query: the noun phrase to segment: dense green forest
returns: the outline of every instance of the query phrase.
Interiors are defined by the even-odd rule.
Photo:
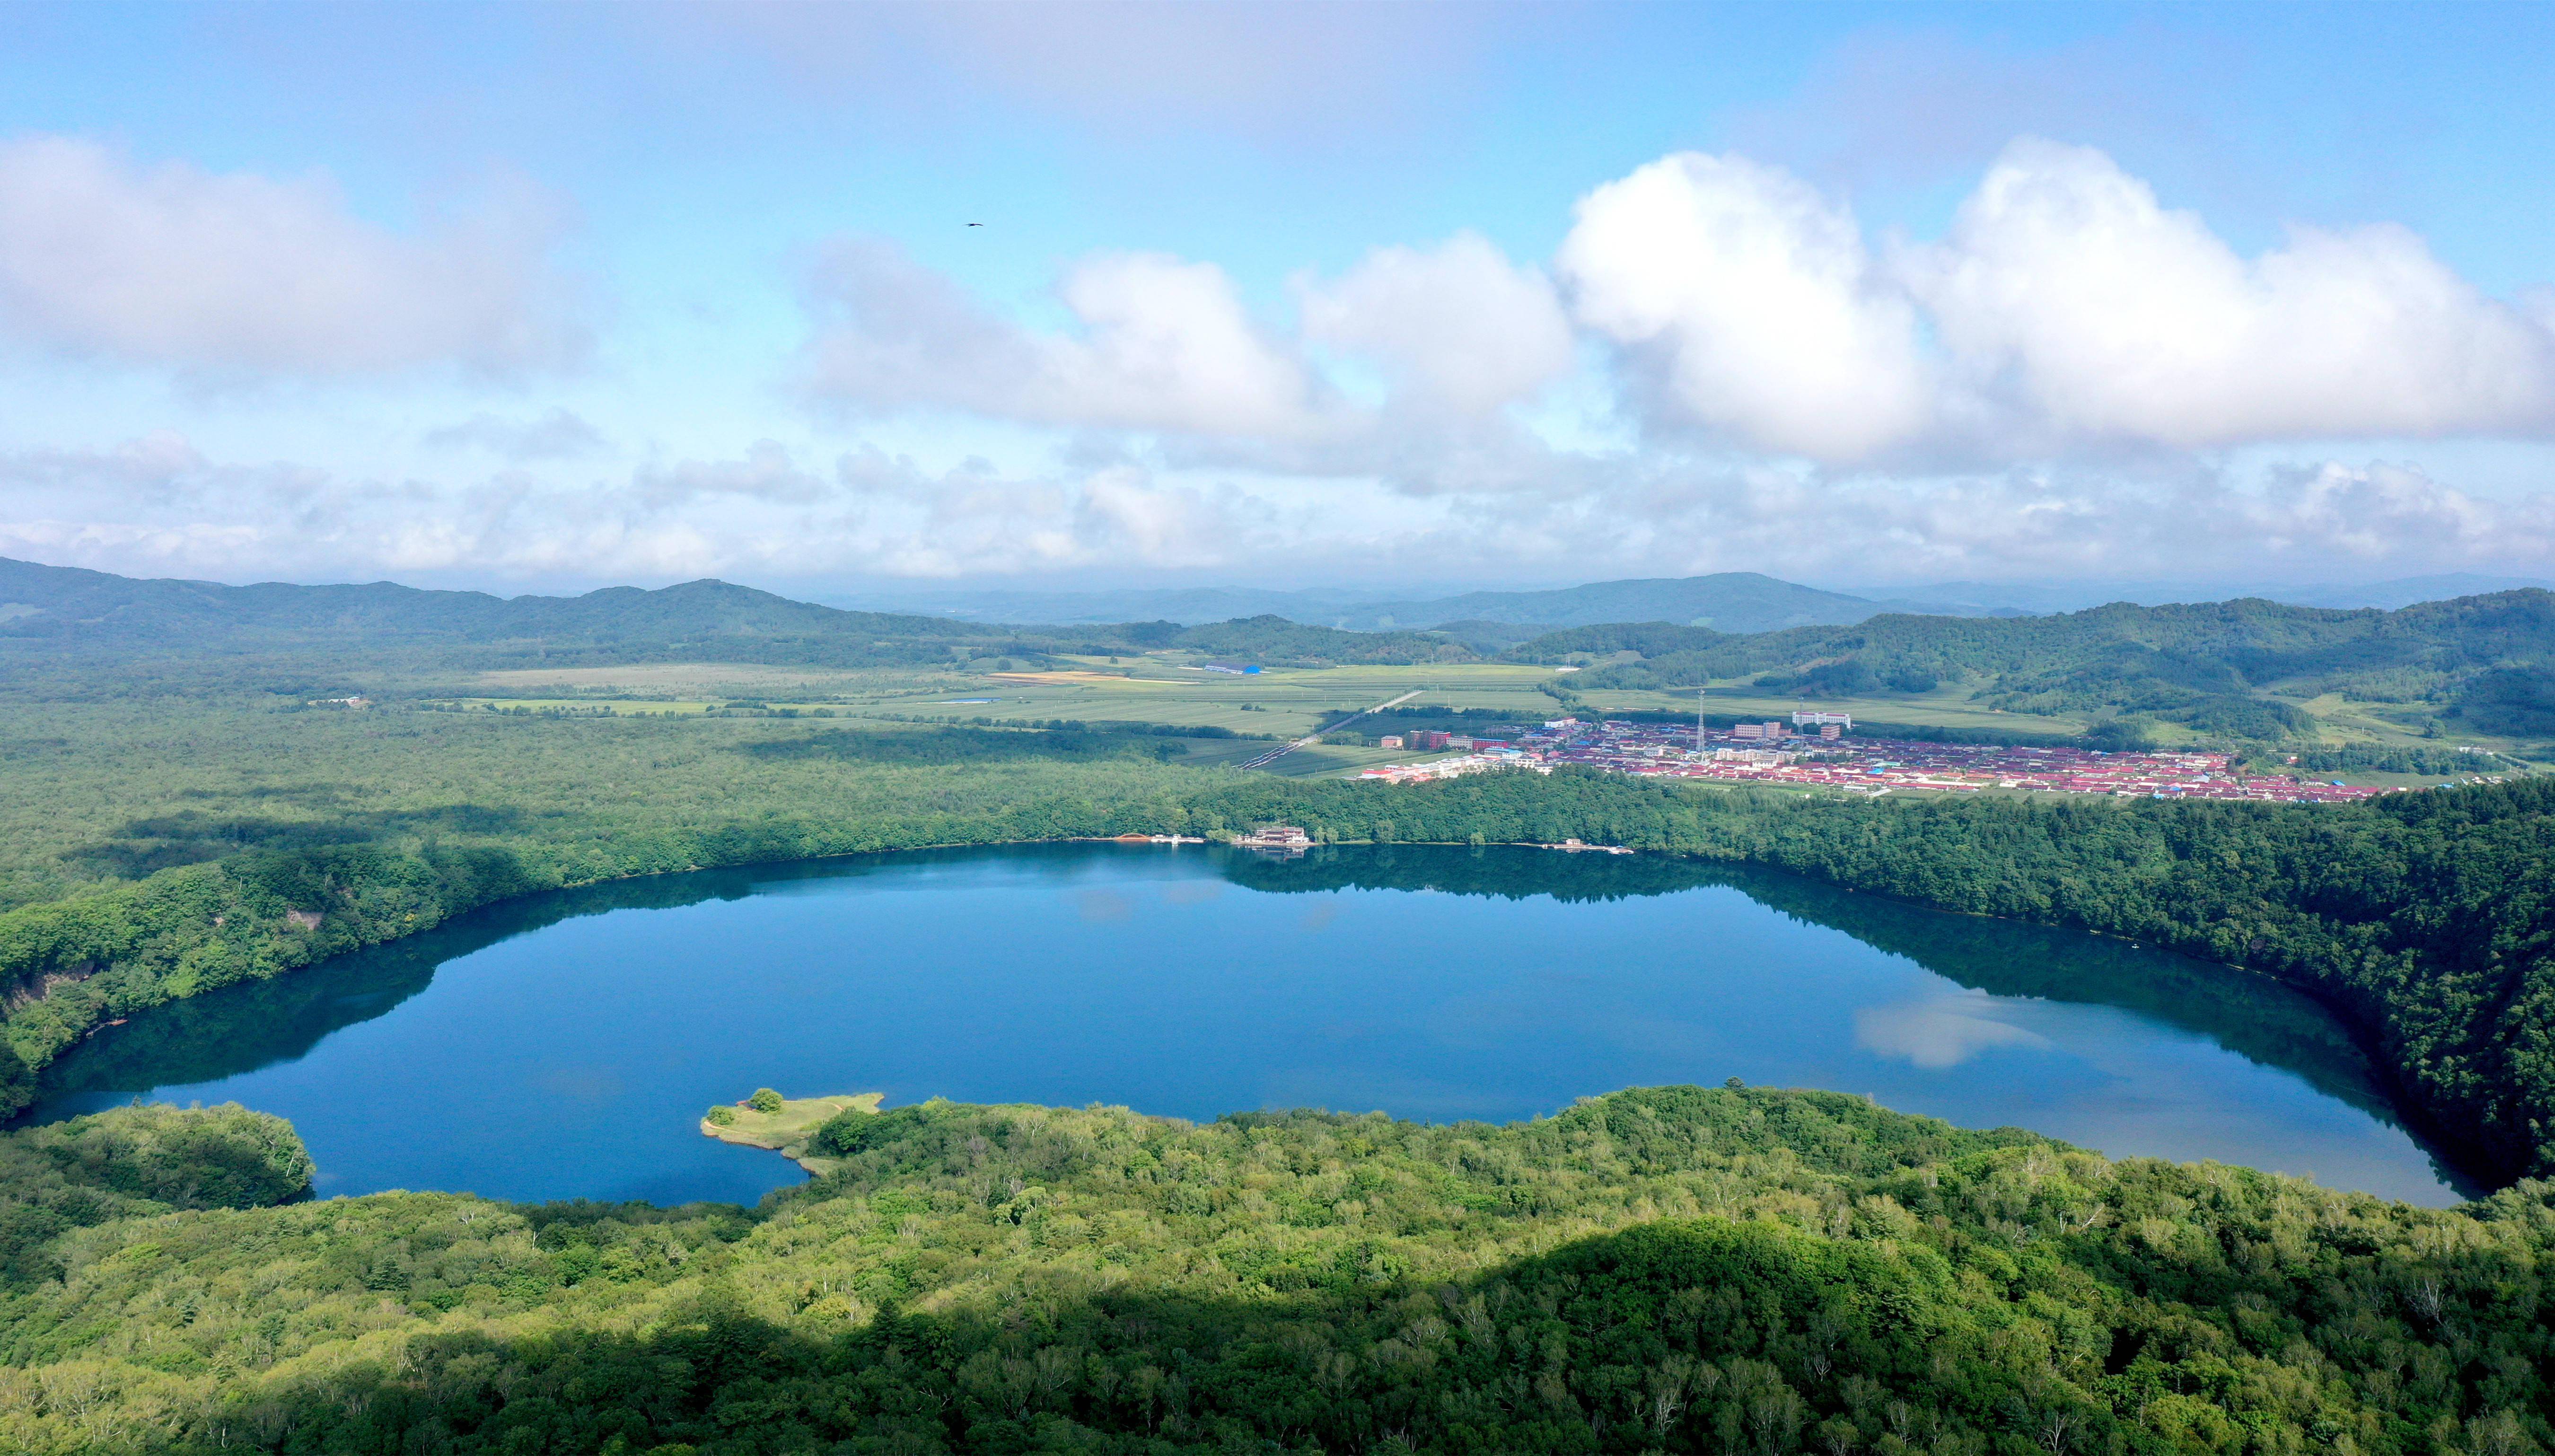
[[[0,1283],[16,1291],[63,1277],[56,1241],[64,1233],[121,1219],[156,1216],[180,1209],[251,1208],[307,1195],[314,1167],[299,1138],[284,1120],[231,1105],[187,1112],[163,1105],[137,1106],[0,1134]]]
[[[2416,746],[2398,747],[2356,745],[2347,747],[2307,750],[2294,756],[2294,768],[2310,773],[2362,770],[2439,777],[2500,772],[2521,766],[2501,756],[2486,752]]]
[[[1259,1112],[1200,1126],[1118,1111],[925,1105],[843,1117],[820,1134],[842,1168],[758,1208],[500,1204],[439,1192],[126,1215],[56,1237],[53,1269],[13,1268],[0,1296],[0,1447],[34,1453],[846,1452],[1693,1452],[1724,1456],[2050,1456],[2336,1451],[2351,1456],[2529,1456],[2550,1434],[2545,1262],[2555,1255],[2555,1189],[2529,1182],[2460,1210],[2432,1212],[2236,1168],[2105,1158],[2016,1131],[1967,1132],[1831,1093],[1668,1088],[1618,1093],[1531,1123],[1428,1127],[1372,1116]]]

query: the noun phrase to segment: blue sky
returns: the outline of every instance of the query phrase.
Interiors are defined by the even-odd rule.
[[[713,575],[807,592],[973,584],[1520,584],[1746,568],[1833,584],[2091,576],[2259,583],[2555,569],[2555,11],[2543,6],[1544,6],[96,5],[13,7],[0,64],[0,554],[146,574],[558,588]]]

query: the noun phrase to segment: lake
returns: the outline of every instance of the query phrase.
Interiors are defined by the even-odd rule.
[[[157,1009],[100,1032],[49,1068],[32,1119],[57,1119],[134,1099],[241,1103],[293,1119],[312,1151],[323,1195],[427,1187],[502,1197],[750,1201],[800,1176],[779,1156],[700,1138],[700,1112],[768,1084],[794,1095],[883,1091],[892,1105],[939,1096],[967,1102],[1103,1103],[1201,1120],[1242,1109],[1310,1106],[1437,1121],[1523,1119],[1623,1086],[1723,1082],[1829,1088],[1974,1127],[2018,1125],[2108,1153],[2248,1163],[2436,1206],[2472,1193],[2404,1131],[2350,1036],[2312,1001],[2257,978],[2102,938],[1941,913],[1781,876],[1668,860],[1512,848],[1337,847],[1282,861],[1217,847],[1063,845],[875,856],[627,882],[497,906],[397,944]]]

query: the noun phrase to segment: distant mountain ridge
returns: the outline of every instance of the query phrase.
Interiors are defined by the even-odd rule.
[[[1491,622],[1563,628],[1607,623],[1662,621],[1709,628],[1727,634],[1744,634],[1806,626],[1849,626],[1879,614],[1907,607],[1795,584],[1754,572],[1729,572],[1684,578],[1626,579],[1544,591],[1482,591],[1431,600],[1379,603],[1343,617],[1331,624],[1354,629],[1428,627],[1451,621]]]
[[[484,592],[423,589],[382,582],[358,585],[226,584],[179,579],[141,579],[0,558],[0,644],[22,663],[168,662],[311,657],[341,668],[392,655],[472,667],[687,661],[841,667],[947,665],[989,660],[1039,664],[1055,656],[1179,647],[1285,663],[1407,663],[1467,655],[1441,638],[1395,632],[1352,633],[1267,614],[1190,628],[1164,621],[1032,626],[841,609],[712,579],[659,588],[610,587],[572,597],[498,597]]]
[[[1298,590],[1211,587],[1072,591],[998,590],[908,594],[856,594],[827,598],[827,604],[853,609],[916,613],[962,620],[1055,626],[1159,620],[1191,625],[1273,615],[1311,625],[1338,626],[1334,619],[1372,599],[1373,593],[1321,588]]]
[[[1453,629],[1469,641],[1491,626],[1561,628],[1628,622],[1666,622],[1739,634],[1812,626],[1850,626],[1885,612],[1975,618],[2071,613],[2122,601],[2146,606],[2205,603],[2251,597],[2305,607],[2394,609],[2426,602],[2528,588],[2555,588],[2555,580],[2454,572],[2362,584],[2251,585],[2112,580],[2033,582],[1954,581],[1915,586],[1833,589],[1806,586],[1754,572],[1726,572],[1683,578],[1634,578],[1547,589],[1474,591],[1443,596],[1389,596],[1343,588],[1292,590],[1215,587],[882,594],[836,599],[841,606],[977,621],[1055,626],[1165,620],[1190,625],[1269,615],[1306,624],[1365,631]]]
[[[994,622],[1052,625],[1102,624],[1155,619],[1190,624],[1272,615],[1310,625],[1357,630],[1427,630],[1458,624],[1553,628],[1628,621],[1668,621],[1738,634],[1813,625],[1847,626],[1886,611],[1934,611],[1954,615],[1981,614],[1884,597],[1866,597],[1794,584],[1754,572],[1728,572],[1685,578],[1628,579],[1541,590],[1478,591],[1433,598],[1385,596],[1339,588],[1287,590],[1207,587],[1095,591],[1000,591],[845,598],[850,604]]]
[[[610,587],[572,597],[501,597],[481,592],[415,588],[388,582],[321,585],[264,583],[242,586],[173,578],[141,578],[0,558],[0,609],[17,608],[0,621],[0,636],[150,640],[209,628],[287,641],[361,632],[392,640],[423,638],[489,641],[520,637],[569,640],[787,635],[868,629],[904,636],[982,636],[984,626],[928,617],[842,611],[713,579],[651,590],[631,586]]]
[[[2362,585],[2316,585],[2270,594],[2271,599],[2299,605],[2340,609],[2372,608],[2395,610],[2424,603],[2527,589],[2555,590],[2555,579],[2486,575],[2475,573],[2449,573],[2396,579]]]
[[[1957,581],[1849,592],[1907,603],[1905,609],[1952,616],[2045,615],[2076,612],[2121,602],[2152,607],[2253,598],[2291,605],[2336,609],[2373,608],[2394,610],[2422,603],[2525,589],[2555,589],[2555,579],[2461,572],[2407,577],[2370,583],[2251,584],[2088,579],[2056,582],[1999,582]]]

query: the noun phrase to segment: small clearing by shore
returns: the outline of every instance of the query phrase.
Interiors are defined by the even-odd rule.
[[[808,1155],[806,1144],[818,1128],[844,1112],[878,1113],[883,1097],[881,1093],[859,1094],[785,1100],[778,1112],[762,1113],[742,1104],[726,1109],[734,1114],[734,1122],[722,1126],[704,1117],[698,1126],[702,1134],[724,1142],[778,1152],[797,1162],[811,1174],[820,1176],[838,1166],[839,1159]]]

